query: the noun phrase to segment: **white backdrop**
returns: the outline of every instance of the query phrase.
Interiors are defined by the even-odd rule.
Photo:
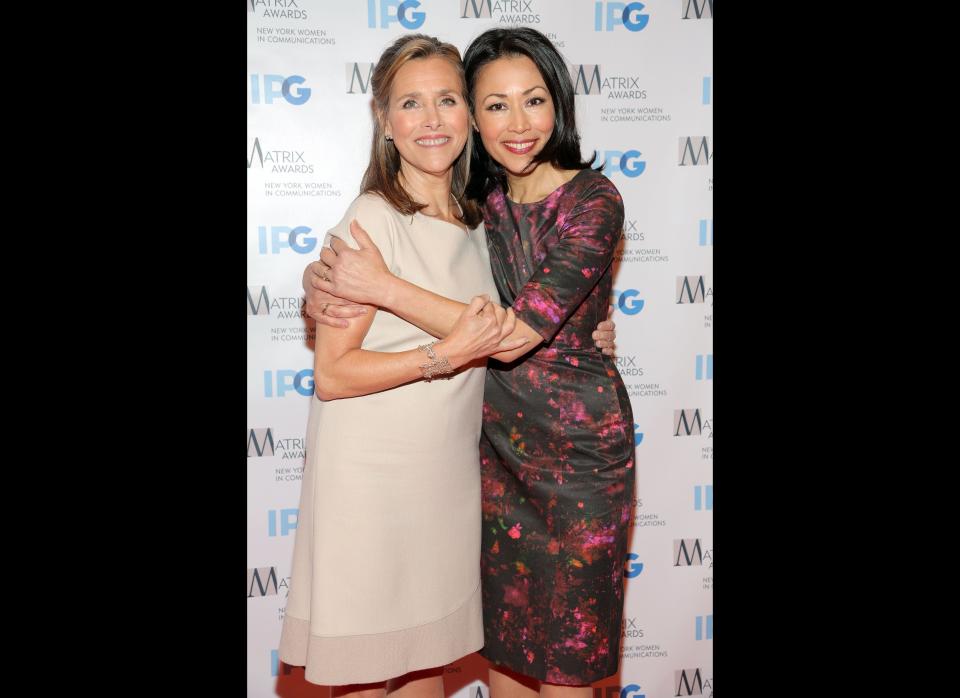
[[[576,0],[248,0],[247,140],[248,490],[247,623],[248,697],[327,695],[327,689],[304,682],[302,669],[280,665],[276,653],[288,585],[304,455],[304,434],[312,390],[313,323],[303,319],[302,268],[318,254],[321,240],[356,195],[368,156],[371,133],[369,73],[383,49],[400,34],[415,31],[437,36],[464,50],[474,37],[490,27],[528,25],[548,34],[564,56],[577,83],[577,114],[585,156],[597,150],[625,201],[626,221],[612,299],[618,332],[618,361],[635,414],[637,481],[635,517],[630,556],[624,562],[627,587],[621,673],[596,685],[597,698],[659,698],[712,694],[712,527],[713,231],[712,208],[712,0],[651,0],[642,3]],[[488,698],[485,659],[472,655],[446,668],[447,696]]]

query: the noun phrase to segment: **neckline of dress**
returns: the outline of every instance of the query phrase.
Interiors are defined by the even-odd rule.
[[[502,190],[503,196],[504,198],[509,204],[517,206],[526,206],[542,204],[561,191],[581,176],[585,172],[593,168],[587,167],[579,171],[570,179],[560,185],[543,198],[533,202],[527,202],[523,203],[512,200],[508,195],[506,190]]]
[[[461,232],[468,236],[470,233],[470,228],[464,223],[462,228],[460,225],[422,213],[421,211],[417,211],[414,215],[418,215],[425,219],[434,221],[455,227]],[[451,197],[458,207],[461,217],[464,216],[464,211],[456,196],[451,192]]]

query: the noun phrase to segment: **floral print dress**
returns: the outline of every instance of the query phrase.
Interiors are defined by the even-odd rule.
[[[487,371],[481,441],[482,506],[482,583],[485,643],[481,653],[492,662],[545,682],[582,686],[618,672],[624,591],[623,565],[625,561],[634,482],[633,418],[628,395],[614,361],[595,348],[590,334],[606,316],[613,283],[612,260],[623,227],[623,202],[615,186],[600,172],[587,168],[539,202],[518,205],[497,188],[484,203],[484,218],[493,274],[502,301],[545,339],[537,350],[508,365],[491,360]]]

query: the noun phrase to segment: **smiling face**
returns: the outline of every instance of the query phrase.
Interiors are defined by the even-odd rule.
[[[463,77],[449,60],[437,57],[410,60],[399,69],[394,78],[386,113],[383,118],[384,134],[392,138],[401,159],[401,171],[412,169],[431,175],[450,175],[452,165],[464,149],[468,137],[469,115],[467,104],[462,93]]]
[[[531,172],[525,168],[549,141],[555,127],[555,111],[551,95],[537,66],[529,57],[523,55],[498,58],[481,68],[474,87],[475,120],[484,146],[488,154],[510,174],[519,176]]]

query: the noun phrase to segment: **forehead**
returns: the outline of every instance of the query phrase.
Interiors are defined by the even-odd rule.
[[[459,90],[462,83],[462,74],[451,62],[443,58],[434,56],[430,57],[410,60],[397,71],[392,86],[391,93],[395,95],[404,94],[410,92],[432,92],[438,89],[445,88]]]
[[[477,79],[477,86],[508,83],[518,86],[522,85],[524,89],[538,83],[544,85],[544,80],[540,71],[535,63],[528,57],[524,55],[502,57],[494,60],[482,67]]]

